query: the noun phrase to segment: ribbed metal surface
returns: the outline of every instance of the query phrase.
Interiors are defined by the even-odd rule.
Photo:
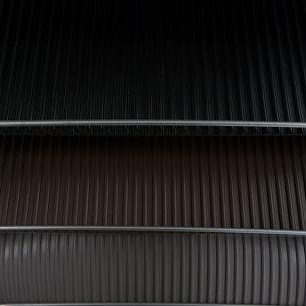
[[[306,230],[306,137],[241,137],[153,138],[49,137],[2,137],[0,145],[0,225],[110,225],[224,227]]]
[[[1,274],[0,299],[2,303],[17,302],[128,302],[220,303],[290,305],[305,305],[305,284],[306,277],[305,238],[209,234],[97,233],[1,233],[0,238],[0,268]]]
[[[168,1],[156,0],[106,1],[0,0],[0,120],[152,119],[229,120],[306,122],[306,37],[306,6],[303,0],[254,0],[250,1],[236,0],[219,1],[175,0]],[[139,134],[139,129],[109,128],[70,129],[74,132],[125,134]],[[189,133],[189,129],[147,129],[152,133]],[[226,129],[190,129],[195,133],[226,133],[233,130]],[[259,133],[261,129],[251,129],[250,133]],[[29,129],[39,134],[41,130]]]

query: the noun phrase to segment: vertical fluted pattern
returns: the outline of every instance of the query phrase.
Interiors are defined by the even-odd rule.
[[[0,238],[0,265],[1,275],[0,298],[2,302],[44,303],[69,302],[134,302],[195,303],[276,305],[305,305],[305,280],[306,276],[305,247],[305,239],[290,237],[271,237],[263,235],[200,234],[124,233],[38,233],[1,233]]]
[[[38,0],[0,0],[0,120],[110,119],[171,119],[277,121],[306,121],[305,101],[306,97],[306,6],[303,0],[288,1],[284,0],[252,0],[247,3],[242,0],[176,0],[166,1],[158,0],[104,1],[66,0],[62,1]],[[173,129],[156,129],[155,133],[173,133]],[[129,129],[132,134],[138,133],[139,129]],[[118,133],[126,133],[125,129],[118,128]],[[213,131],[224,133],[225,129]],[[103,133],[110,133],[106,128]]]
[[[0,147],[0,225],[113,225],[190,226],[283,229],[306,230],[306,140],[302,137],[246,137],[160,138],[38,137],[2,137]]]

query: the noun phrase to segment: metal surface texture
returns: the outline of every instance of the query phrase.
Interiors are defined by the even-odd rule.
[[[217,303],[219,304],[203,303],[33,303],[29,304],[25,303],[7,303],[2,306],[4,306],[8,305],[9,306],[143,306],[141,305],[148,306],[226,306],[251,306],[246,304],[241,305],[237,304],[223,304]],[[268,305],[256,304],[250,304],[253,306],[266,306]],[[276,305],[274,306],[278,306],[280,305]]]
[[[264,0],[103,0],[0,0],[0,305],[161,305],[277,305],[298,306],[306,305],[306,137],[288,137],[284,135],[306,135],[306,0]],[[185,135],[209,135],[205,137],[101,137],[113,136]],[[217,135],[236,135],[232,137],[211,137]]]
[[[3,306],[9,305],[7,306],[143,306],[141,305],[148,306],[251,306],[246,304],[241,305],[237,304],[225,304],[217,303],[219,304],[203,303],[33,303],[29,304],[25,303],[7,303]],[[253,306],[267,306],[269,305],[255,304],[250,304]],[[274,306],[278,306],[280,305],[276,305]]]
[[[62,1],[40,0],[18,1],[0,0],[0,127],[1,133],[64,133],[59,125],[72,126],[66,133],[127,135],[144,134],[216,134],[305,133],[306,111],[306,41],[304,33],[306,29],[306,6],[303,0],[290,1],[282,0],[252,0],[247,3],[242,0],[192,0],[158,0],[104,1],[66,0]],[[145,125],[155,121],[166,128],[146,129]],[[211,126],[221,124],[223,129],[206,129],[202,125]],[[174,121],[179,122],[186,127],[182,130]],[[111,129],[102,123],[110,121]],[[139,127],[133,129],[129,121]],[[86,129],[94,124],[96,129]],[[126,121],[118,126],[120,120]],[[255,125],[253,129],[244,129]],[[292,128],[283,129],[284,125]]]
[[[73,232],[106,233],[108,232],[133,233],[141,232],[146,233],[195,233],[218,234],[229,234],[252,235],[263,235],[283,237],[306,237],[306,231],[288,230],[259,229],[235,228],[218,228],[196,227],[179,227],[157,226],[88,226],[84,225],[78,226],[69,226],[65,225],[61,226],[26,226],[23,225],[19,226],[0,226],[0,233],[13,232],[47,232],[60,233]]]
[[[0,300],[4,303],[25,303],[102,302],[197,303],[226,304],[305,305],[305,283],[306,277],[305,238],[275,237],[256,235],[188,233],[84,233],[80,232],[62,233],[1,233],[0,238],[0,268],[1,272]]]
[[[235,137],[137,138],[65,137],[2,137],[0,143],[0,225],[57,226],[148,226],[233,228],[299,230],[306,230],[306,185],[306,139],[302,137]]]
[[[123,126],[130,127],[139,127],[143,126],[148,127],[227,127],[260,128],[260,127],[273,128],[306,129],[306,122],[290,122],[268,121],[246,121],[224,120],[49,120],[25,121],[19,120],[17,121],[0,121],[0,127],[6,128],[13,127],[19,128],[22,127],[104,127],[102,126],[111,127]]]

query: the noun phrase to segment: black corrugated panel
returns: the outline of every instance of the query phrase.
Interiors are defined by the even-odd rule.
[[[218,120],[295,122],[306,122],[305,100],[306,96],[306,1],[266,0],[188,1],[178,0],[164,1],[160,0],[100,1],[0,0],[0,121],[121,119]],[[181,128],[101,128],[89,129],[85,127],[77,129],[55,129],[56,132],[118,134],[192,134],[255,133],[304,133],[304,130],[231,129]],[[17,132],[54,133],[54,129],[23,129]],[[16,132],[16,128],[5,128],[2,132]]]
[[[253,228],[306,230],[306,137],[185,137],[153,138],[51,137],[2,137],[0,145],[0,225],[88,225],[175,226]]]
[[[19,233],[1,232],[0,237],[0,299],[2,303],[44,303],[87,302],[192,303],[276,305],[305,305],[306,256],[305,251],[305,238],[301,237],[231,234],[179,233],[117,233],[51,232]]]

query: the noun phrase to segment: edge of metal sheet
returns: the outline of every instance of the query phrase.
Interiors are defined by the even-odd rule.
[[[267,121],[249,121],[215,120],[38,120],[24,121],[0,121],[0,128],[17,127],[50,127],[71,126],[73,127],[84,126],[156,126],[185,127],[248,127],[285,128],[291,128],[302,129],[306,128],[306,122],[289,122]]]
[[[54,306],[107,306],[131,306],[133,305],[138,306],[142,305],[147,306],[197,306],[213,306],[215,305],[222,306],[267,306],[269,305],[259,304],[209,304],[193,303],[187,304],[189,303],[38,303],[24,304],[20,303],[18,304],[0,304],[0,306]],[[277,306],[279,305],[274,305]]]
[[[254,235],[263,235],[286,236],[301,236],[306,237],[306,231],[301,230],[287,230],[265,229],[257,229],[235,228],[213,228],[191,227],[170,227],[138,226],[0,226],[0,232],[19,231],[63,231],[92,232],[145,232],[178,233],[205,233],[228,234],[242,234],[246,235],[250,234]]]

